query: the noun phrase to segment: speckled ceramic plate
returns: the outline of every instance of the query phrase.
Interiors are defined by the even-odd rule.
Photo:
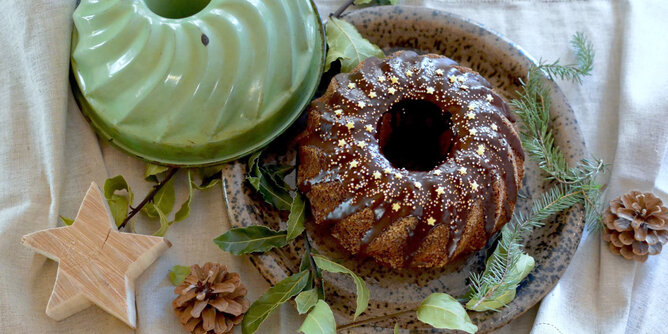
[[[479,24],[452,14],[425,8],[399,6],[371,8],[352,12],[344,18],[355,25],[364,36],[388,52],[404,49],[443,54],[481,73],[508,101],[519,88],[519,78],[526,74],[528,67],[534,60],[517,45]],[[472,255],[462,263],[454,264],[441,270],[421,271],[394,271],[380,267],[370,260],[361,261],[336,251],[329,241],[320,237],[313,238],[315,232],[307,228],[309,234],[317,243],[314,247],[329,257],[342,260],[343,264],[363,276],[371,291],[370,308],[357,320],[393,313],[414,307],[432,292],[444,292],[461,297],[467,290],[467,278],[471,270],[478,272],[484,268],[485,249]],[[533,306],[548,293],[561,277],[578,245],[583,227],[582,207],[575,207],[555,217],[543,228],[534,232],[526,246],[527,252],[536,259],[536,267],[518,289],[515,300],[499,312],[469,312],[482,333],[501,327]],[[246,170],[245,162],[236,162],[226,166],[223,172],[224,189],[232,226],[265,225],[275,228],[286,228],[280,221],[286,219],[263,203],[244,181]],[[551,111],[557,144],[561,147],[570,163],[574,163],[584,155],[584,144],[573,114],[562,93],[555,83],[550,82],[553,103]],[[292,245],[264,254],[251,256],[251,260],[265,278],[273,284],[297,271],[304,241],[299,240]],[[327,299],[335,311],[339,326],[351,321],[354,310],[354,283],[342,275],[326,275]],[[549,187],[535,164],[527,160],[522,192],[524,198],[518,199],[516,210],[527,210],[532,200]],[[398,318],[375,323],[375,327],[356,328],[353,332],[389,332],[395,321],[399,322],[402,328],[430,330],[411,314],[405,314]],[[295,152],[288,135],[275,144],[265,158],[265,163],[294,163]]]

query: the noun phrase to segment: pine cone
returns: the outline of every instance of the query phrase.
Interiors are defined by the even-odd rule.
[[[216,334],[231,333],[235,325],[241,323],[244,313],[249,309],[249,302],[245,297],[248,289],[241,283],[240,276],[236,273],[227,272],[227,266],[208,262],[202,267],[196,264],[190,267],[190,274],[174,291],[178,296],[172,301],[175,313],[186,330],[192,333],[203,334]]]
[[[642,262],[646,261],[648,255],[655,255],[661,252],[662,245],[668,241],[668,209],[664,207],[661,200],[651,193],[641,193],[637,191],[632,191],[610,202],[610,208],[604,214],[604,220],[603,239],[609,243],[609,248],[613,253],[621,255],[625,258]]]

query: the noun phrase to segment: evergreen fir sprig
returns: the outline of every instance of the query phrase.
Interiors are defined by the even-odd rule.
[[[583,159],[574,167],[569,166],[563,153],[557,144],[551,128],[550,109],[551,103],[549,86],[545,84],[545,77],[562,79],[580,83],[583,76],[589,75],[592,71],[594,54],[592,45],[582,33],[577,33],[571,40],[577,63],[568,65],[561,65],[558,60],[551,63],[541,62],[536,66],[531,67],[522,83],[522,87],[517,93],[518,97],[511,101],[512,108],[522,121],[520,134],[524,148],[529,156],[546,174],[546,178],[557,183],[534,202],[528,215],[517,211],[510,223],[503,228],[501,237],[494,251],[487,260],[485,269],[481,274],[470,273],[471,287],[467,308],[476,311],[497,310],[513,300],[518,285],[528,274],[534,266],[534,258],[523,252],[522,237],[534,228],[542,227],[548,218],[579,203],[583,203],[585,208],[585,220],[590,230],[600,226],[601,216],[598,210],[602,188],[597,182],[598,175],[605,172],[606,165],[599,158]]]
[[[514,297],[517,286],[533,267],[534,260],[523,252],[522,238],[533,229],[544,226],[545,220],[551,216],[569,208],[583,200],[582,188],[575,186],[558,185],[547,191],[538,199],[534,201],[530,211],[527,215],[516,211],[514,219],[503,228],[501,237],[494,252],[487,260],[485,270],[480,274],[472,272],[470,276],[471,284],[471,289],[468,296],[470,300],[466,305],[468,309],[479,311],[496,310],[510,302]]]

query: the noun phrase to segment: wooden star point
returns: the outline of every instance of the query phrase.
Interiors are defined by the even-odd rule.
[[[69,226],[47,229],[23,236],[22,240],[23,244],[59,263],[55,284],[46,309],[47,315],[56,320],[62,320],[94,304],[120,319],[133,328],[136,328],[135,289],[134,280],[166,250],[172,246],[166,238],[119,232],[116,226],[106,201],[97,185],[92,183],[86,194],[73,224]]]

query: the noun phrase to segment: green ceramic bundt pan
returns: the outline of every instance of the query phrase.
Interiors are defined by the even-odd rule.
[[[83,113],[100,136],[126,152],[154,163],[177,166],[200,166],[220,163],[241,157],[263,147],[290,126],[308,104],[316,89],[322,73],[325,45],[323,30],[316,7],[310,0],[82,0],[73,14],[74,26],[71,57],[74,93]]]

